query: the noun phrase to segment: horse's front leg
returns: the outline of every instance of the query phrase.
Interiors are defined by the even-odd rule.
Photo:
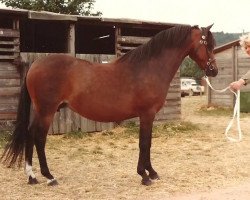
[[[139,159],[137,169],[138,174],[142,176],[142,184],[145,185],[149,185],[153,182],[149,179],[159,179],[159,177],[157,173],[153,168],[151,164],[150,156],[150,152],[152,136],[152,128],[153,124],[154,116],[144,116],[140,117],[140,123],[139,142],[139,149],[140,147]],[[148,175],[146,171],[146,169],[149,173]]]

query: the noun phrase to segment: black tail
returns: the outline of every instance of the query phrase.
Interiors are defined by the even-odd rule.
[[[24,150],[25,148],[26,138],[28,134],[28,130],[30,114],[30,107],[31,101],[27,88],[26,84],[26,80],[24,80],[24,82],[22,86],[21,91],[18,108],[17,115],[17,119],[14,131],[12,135],[11,135],[3,153],[1,157],[1,161],[9,167],[12,167],[18,160],[18,166],[20,166],[22,162],[23,158]]]

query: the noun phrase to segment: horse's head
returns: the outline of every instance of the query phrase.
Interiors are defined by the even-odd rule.
[[[192,41],[192,46],[189,54],[190,58],[194,60],[199,66],[200,68],[204,70],[206,75],[209,76],[216,76],[218,72],[218,70],[213,52],[213,50],[215,46],[215,41],[213,36],[211,32],[210,31],[210,27],[211,29],[212,25],[208,26],[209,27],[198,29],[200,28],[193,28],[191,37]]]

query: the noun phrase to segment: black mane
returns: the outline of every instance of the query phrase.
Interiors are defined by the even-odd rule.
[[[164,49],[167,47],[170,48],[183,46],[183,44],[190,39],[191,31],[194,28],[198,28],[197,26],[193,27],[189,26],[183,26],[178,26],[162,31],[157,34],[148,42],[125,54],[117,60],[121,62],[127,60],[125,61],[136,62],[140,62],[144,60],[147,60],[157,55]]]

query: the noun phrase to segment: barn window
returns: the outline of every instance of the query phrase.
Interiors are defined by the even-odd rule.
[[[22,21],[20,26],[21,30],[20,29],[21,39],[21,51],[26,52],[31,52],[52,53],[66,53],[67,51],[67,41],[68,27],[69,27],[68,23],[63,22],[59,21],[53,21],[33,20],[30,20],[26,21]]]
[[[113,26],[106,26],[86,25],[82,25],[80,24],[76,26],[76,53],[81,54],[115,54],[115,27]]]

